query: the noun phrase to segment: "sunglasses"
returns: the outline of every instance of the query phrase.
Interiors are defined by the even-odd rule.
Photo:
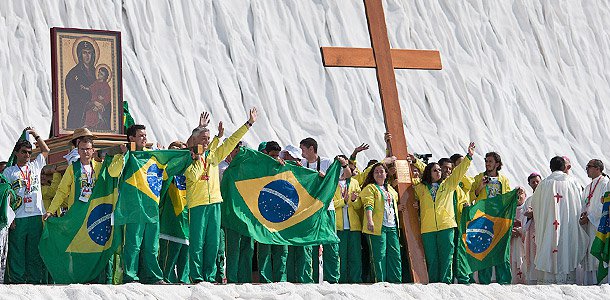
[[[30,149],[30,151],[26,150],[20,150],[20,153],[23,154],[30,154],[31,156],[32,152]]]

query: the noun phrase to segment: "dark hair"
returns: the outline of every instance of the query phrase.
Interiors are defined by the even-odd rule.
[[[78,62],[80,63],[84,63],[83,60],[83,56],[82,54],[83,50],[91,50],[92,54],[91,61],[90,65],[94,65],[96,56],[95,50],[92,44],[88,41],[81,41],[77,46],[77,51]]]
[[[564,158],[560,156],[554,156],[550,161],[550,169],[552,172],[557,171],[565,171],[566,166],[566,162]]]
[[[598,159],[591,159],[591,165],[598,168],[601,171],[599,172],[603,172],[604,170],[604,165],[602,161]]]
[[[85,136],[78,139],[77,138],[76,146],[79,147],[77,146],[81,143],[91,143],[92,147],[93,145],[93,138],[89,136]]]
[[[135,124],[131,126],[126,130],[127,140],[127,142],[130,142],[129,137],[135,137],[138,130],[146,130],[146,127],[143,125],[139,124]]]
[[[497,169],[497,171],[499,171],[501,170],[503,165],[500,155],[496,152],[489,152],[485,154],[485,158],[490,157],[492,157],[499,165]]]
[[[432,162],[434,163],[429,163],[425,168],[423,172],[421,182],[429,185],[430,184],[432,183],[432,168],[436,165],[440,165],[437,163]]]
[[[109,72],[107,68],[106,67],[102,67],[98,70],[102,72],[103,72],[106,80],[107,80],[109,76]]]
[[[310,137],[309,137],[300,141],[300,145],[302,145],[306,147],[306,148],[313,147],[315,153],[317,153],[318,148],[318,144],[316,140]]]
[[[442,158],[440,159],[439,159],[438,163],[441,167],[444,164],[449,163],[453,165],[455,163],[449,158]]]
[[[19,139],[16,143],[14,147],[13,152],[17,153],[22,147],[28,148],[31,149],[33,148],[32,144],[28,141],[24,139]]]
[[[275,141],[268,141],[265,146],[264,151],[268,153],[272,151],[280,151],[282,150],[280,145]]]
[[[531,180],[537,177],[541,177],[541,175],[537,173],[533,173],[531,174],[527,177],[527,181],[529,184],[530,180]]]
[[[459,159],[465,157],[461,154],[458,153],[451,155],[449,159],[450,159],[453,164],[455,164],[457,161]]]
[[[374,178],[374,173],[375,169],[379,166],[382,166],[387,174],[389,174],[389,170],[388,169],[383,163],[379,162],[378,162],[373,165],[373,166],[367,175],[362,185],[362,187],[364,187],[370,184],[372,184],[376,183],[375,179]],[[383,186],[387,186],[388,175],[386,175],[386,181],[385,179]]]
[[[373,159],[371,160],[367,163],[367,165],[365,169],[379,162],[377,161],[379,160]]]

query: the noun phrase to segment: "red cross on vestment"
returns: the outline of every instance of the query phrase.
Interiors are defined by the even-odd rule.
[[[558,249],[555,249],[551,252],[553,253],[557,253],[558,251]]]
[[[558,220],[555,220],[553,223],[553,224],[555,228],[555,230],[557,230],[560,223],[559,224]]]
[[[564,197],[558,193],[553,197],[556,199],[557,203],[559,203],[560,199]]]

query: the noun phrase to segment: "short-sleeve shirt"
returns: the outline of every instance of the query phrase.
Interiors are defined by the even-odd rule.
[[[45,214],[41,188],[41,172],[46,163],[45,157],[41,154],[33,161],[31,161],[21,168],[16,165],[6,168],[3,173],[15,191],[21,203],[15,212],[15,218],[23,218],[33,216],[39,216]]]
[[[316,171],[326,173],[333,161],[329,158],[319,157],[319,161],[309,162],[304,157],[301,162],[302,166]],[[328,209],[330,211],[334,211],[335,209],[333,203],[331,202]]]

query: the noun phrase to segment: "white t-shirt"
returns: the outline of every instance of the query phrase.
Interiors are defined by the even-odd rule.
[[[382,225],[385,227],[389,227],[392,228],[396,227],[396,221],[394,205],[392,197],[390,193],[382,187],[381,186],[382,195],[384,202],[384,213]]]
[[[305,158],[301,160],[301,163],[303,167],[325,173],[326,174],[328,168],[329,168],[333,161],[331,159],[318,156],[319,160],[310,163]],[[328,211],[334,211],[335,209],[333,204],[329,205]]]
[[[343,220],[343,230],[350,230],[350,223],[348,209],[349,205],[347,204],[342,208]],[[348,191],[348,187],[347,182],[344,178],[343,180],[339,180],[339,184],[341,191],[342,202],[344,200]]]
[[[21,206],[15,211],[15,218],[23,218],[33,216],[39,216],[45,213],[42,196],[40,177],[42,169],[46,164],[46,158],[40,153],[34,161],[29,162],[21,168],[16,165],[8,167],[4,170],[3,174],[8,180],[22,202]],[[29,191],[26,190],[29,185]]]
[[[225,170],[228,168],[229,164],[225,159],[218,164],[219,175],[220,177],[220,181],[222,181],[222,178]]]

